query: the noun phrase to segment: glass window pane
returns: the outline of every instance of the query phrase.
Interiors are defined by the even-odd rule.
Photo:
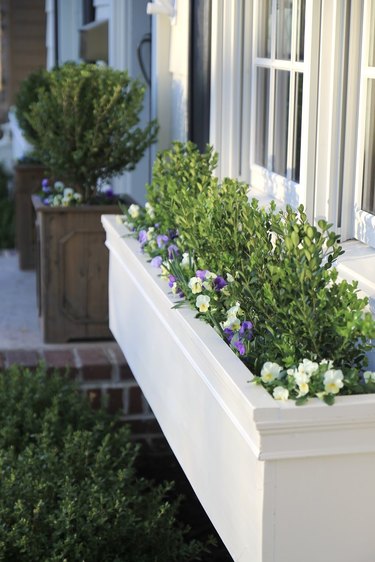
[[[271,29],[272,7],[272,0],[263,0],[258,3],[259,14],[258,12],[258,35],[257,56],[264,58],[271,58]]]
[[[367,97],[366,120],[365,143],[364,157],[363,178],[362,205],[362,209],[370,213],[375,214],[375,80],[368,80],[368,87]]]
[[[288,71],[276,70],[275,75],[275,97],[274,120],[273,154],[273,165],[272,170],[278,174],[286,177],[287,173],[287,157],[288,135],[289,94],[290,74]]]
[[[369,39],[369,66],[375,67],[375,33],[371,31]],[[369,29],[374,31],[375,27],[375,2],[372,1],[370,4],[370,22]]]
[[[268,140],[269,118],[269,100],[270,78],[270,70],[265,68],[257,68],[257,88],[256,111],[256,127],[255,150],[255,162],[263,167],[267,167],[268,163]]]
[[[291,179],[299,184],[300,174],[300,162],[301,140],[302,109],[303,89],[303,73],[297,73],[295,78],[294,101],[293,132],[293,147],[292,162]]]
[[[296,60],[302,62],[304,61],[304,51],[305,29],[305,10],[306,4],[305,0],[297,0],[297,22],[296,47]]]
[[[276,59],[290,60],[291,56],[291,45],[292,23],[292,0],[277,0],[276,17]]]

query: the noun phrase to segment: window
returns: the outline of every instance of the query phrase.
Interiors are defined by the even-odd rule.
[[[375,38],[374,34],[375,24],[375,3],[371,0],[365,0],[363,15],[362,50],[360,85],[360,102],[358,132],[358,143],[356,177],[355,210],[354,224],[356,237],[363,242],[375,247]]]
[[[212,47],[210,140],[220,154],[219,176],[238,177],[250,184],[254,196],[265,202],[274,199],[281,207],[287,203],[295,207],[303,203],[310,220],[317,221],[321,218],[328,220],[341,235],[343,241],[355,238],[375,248],[375,0],[334,0],[327,2],[320,0],[213,0]]]

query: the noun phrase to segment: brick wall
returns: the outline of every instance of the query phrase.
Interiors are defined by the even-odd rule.
[[[98,407],[103,402],[111,413],[122,412],[121,417],[131,428],[134,439],[145,444],[154,452],[162,452],[167,449],[165,439],[157,422],[120,349],[116,344],[111,342],[96,344],[79,344],[75,346],[63,347],[50,347],[37,350],[8,350],[0,351],[0,369],[6,368],[14,364],[21,365],[34,370],[40,362],[44,362],[49,370],[59,369],[64,373],[68,367],[70,375],[79,382],[82,389],[88,396],[93,406]]]

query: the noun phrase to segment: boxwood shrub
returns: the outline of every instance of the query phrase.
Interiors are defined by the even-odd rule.
[[[176,516],[179,501],[170,501],[171,483],[158,484],[137,475],[134,466],[138,451],[136,446],[131,442],[128,429],[103,411],[93,411],[76,384],[66,377],[58,374],[50,375],[41,367],[35,373],[16,367],[0,374],[0,561],[91,562],[157,562],[198,560],[207,547],[198,541],[186,539],[187,529],[178,522]]]

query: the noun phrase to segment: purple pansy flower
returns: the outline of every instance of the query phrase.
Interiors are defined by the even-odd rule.
[[[196,273],[196,277],[197,277],[203,281],[205,281],[206,280],[207,270],[197,270]]]
[[[158,247],[161,249],[162,248],[165,246],[169,239],[167,235],[161,234],[159,235],[158,235],[156,239]]]
[[[252,339],[253,335],[252,329],[253,331],[253,325],[251,321],[248,321],[246,320],[242,322],[239,332],[240,336],[242,336],[249,340]]]
[[[150,263],[152,267],[159,268],[161,267],[163,260],[164,259],[160,256],[157,256],[153,258]]]
[[[105,193],[106,197],[111,198],[114,196],[113,188],[109,187],[105,190]]]
[[[148,240],[147,237],[147,232],[146,230],[142,230],[139,232],[138,239],[138,240],[142,247],[146,244]]]
[[[235,348],[239,351],[240,355],[244,355],[246,350],[245,351],[245,346],[241,340],[238,340],[233,344]]]
[[[171,275],[169,275],[169,281],[168,286],[172,288],[174,284],[176,281],[176,280],[175,276]]]
[[[227,284],[227,283],[223,277],[219,276],[217,276],[213,281],[214,290],[217,292],[218,292],[224,288]]]
[[[234,331],[229,328],[225,328],[223,331],[225,336],[225,339],[230,343],[234,335]]]
[[[49,179],[45,178],[42,180],[42,191],[47,194],[50,193]]]
[[[172,240],[176,238],[177,236],[178,238],[178,233],[176,229],[170,229],[168,230],[169,238]]]
[[[169,259],[173,259],[175,256],[179,254],[179,250],[177,246],[174,244],[170,244],[168,248],[168,257]]]

